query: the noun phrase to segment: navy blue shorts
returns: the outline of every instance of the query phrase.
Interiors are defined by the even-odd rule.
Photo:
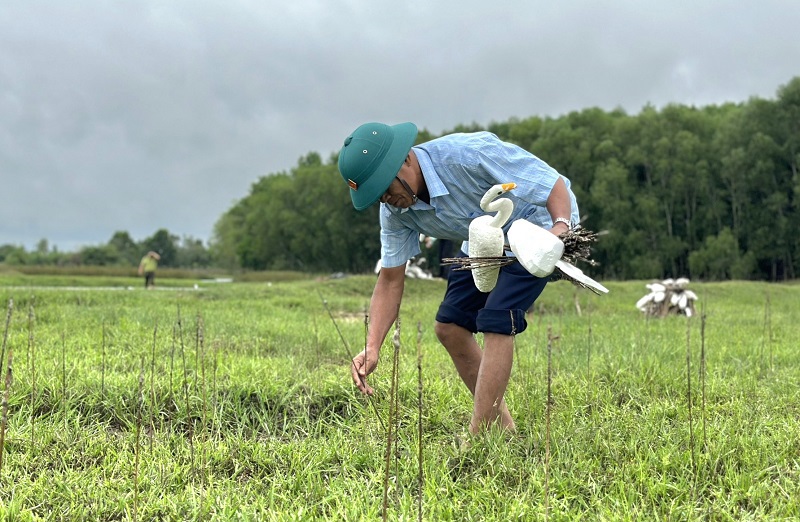
[[[543,290],[550,277],[539,278],[530,274],[520,263],[516,262],[501,268],[495,288],[489,293],[480,292],[476,287],[470,270],[451,270],[445,295],[436,316],[438,322],[455,324],[472,332],[495,333],[509,335],[521,333],[528,327],[524,316]],[[461,251],[457,257],[466,257]]]

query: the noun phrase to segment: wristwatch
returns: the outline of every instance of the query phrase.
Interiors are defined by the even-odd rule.
[[[561,222],[567,225],[569,230],[571,231],[573,229],[571,221],[567,218],[562,217],[558,217],[553,220],[553,225],[554,227],[556,223]]]

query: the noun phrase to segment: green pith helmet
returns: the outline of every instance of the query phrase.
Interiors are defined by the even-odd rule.
[[[374,122],[361,125],[346,139],[339,155],[338,166],[341,175],[350,188],[351,199],[356,210],[364,210],[380,199],[396,176],[415,141],[417,134],[417,127],[412,123],[403,123],[391,126]]]

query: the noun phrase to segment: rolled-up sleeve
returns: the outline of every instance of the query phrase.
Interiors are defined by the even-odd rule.
[[[381,204],[380,213],[380,222],[381,230],[380,234],[381,244],[381,266],[388,268],[404,265],[408,260],[421,253],[419,242],[419,232],[411,229],[396,220],[384,204]]]

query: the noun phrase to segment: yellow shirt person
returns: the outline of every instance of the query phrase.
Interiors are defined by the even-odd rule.
[[[150,251],[141,259],[138,269],[139,275],[144,275],[145,279],[145,288],[150,289],[154,287],[155,272],[157,268],[160,255],[154,251]]]

